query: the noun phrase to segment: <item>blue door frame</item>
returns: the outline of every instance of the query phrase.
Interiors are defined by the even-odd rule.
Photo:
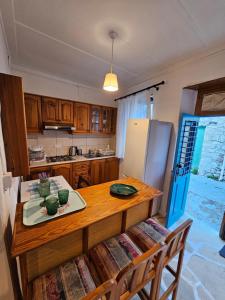
[[[170,188],[167,213],[166,227],[172,226],[184,213],[187,195],[190,178],[192,162],[197,131],[199,121],[199,117],[197,116],[187,114],[183,114],[180,119],[176,149],[171,181]]]

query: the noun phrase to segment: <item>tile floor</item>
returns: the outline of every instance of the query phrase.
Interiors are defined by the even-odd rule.
[[[222,217],[225,207],[225,183],[217,182],[207,178],[198,176],[192,176],[190,184],[190,188],[187,203],[186,215],[170,229],[172,229],[188,218],[192,218],[194,221],[188,238],[179,288],[177,298],[177,300],[225,300],[225,258],[221,257],[218,252],[225,244],[219,237],[218,233]],[[163,274],[161,289],[165,289],[171,282],[171,276],[166,270]],[[139,296],[135,296],[133,300],[138,300]],[[171,263],[175,266],[176,259]]]

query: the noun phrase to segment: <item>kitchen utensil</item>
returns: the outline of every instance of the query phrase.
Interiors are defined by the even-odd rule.
[[[78,156],[82,156],[82,149],[80,148],[81,149],[77,149],[77,154]]]
[[[39,205],[44,206],[45,206],[46,202],[45,199],[46,201],[46,197],[50,195],[50,182],[49,180],[45,180],[43,181],[42,179],[42,182],[40,182],[38,189],[40,196],[41,197],[45,198],[44,199],[44,201]]]
[[[69,190],[67,189],[61,189],[63,190],[59,190],[58,193],[58,197],[60,205],[63,205],[67,203],[68,201],[69,194]]]
[[[45,161],[46,157],[44,150],[42,146],[30,146],[28,150],[29,154],[29,160],[35,162]]]
[[[77,152],[77,147],[75,146],[70,146],[69,151],[69,155],[71,156],[75,156]]]
[[[46,198],[46,202],[45,203],[47,211],[47,214],[50,215],[55,215],[57,213],[59,205],[58,200],[59,199],[54,196],[50,196]]]
[[[123,184],[114,184],[110,186],[110,192],[116,195],[123,196],[130,196],[138,192],[138,191],[134,186]]]

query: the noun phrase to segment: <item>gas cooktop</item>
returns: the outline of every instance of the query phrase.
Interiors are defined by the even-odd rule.
[[[53,162],[69,161],[75,160],[76,159],[72,156],[67,155],[63,155],[61,156],[52,156],[46,157],[46,159],[48,163]]]

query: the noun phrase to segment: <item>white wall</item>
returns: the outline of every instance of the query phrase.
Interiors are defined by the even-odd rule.
[[[11,282],[9,268],[7,259],[5,246],[4,239],[4,234],[9,217],[11,217],[11,223],[13,222],[16,202],[17,196],[17,185],[18,181],[15,177],[14,182],[12,189],[10,191],[4,192],[2,184],[2,176],[6,169],[6,164],[5,157],[3,140],[2,135],[2,129],[0,125],[0,268],[1,272],[0,287],[0,300],[5,300],[5,299],[9,300],[13,299],[12,285]],[[8,53],[5,41],[3,31],[3,27],[0,19],[0,73],[10,73],[10,69],[8,63]],[[1,14],[0,17],[1,20]]]
[[[188,101],[189,95],[183,95],[183,88],[195,84],[211,80],[218,78],[225,77],[225,51],[224,51],[201,57],[173,67],[160,73],[160,74],[141,84],[135,86],[127,92],[132,92],[143,88],[155,83],[165,80],[166,84],[160,88],[155,105],[155,118],[159,120],[172,122],[174,125],[174,130],[172,135],[171,144],[164,188],[164,196],[161,208],[161,213],[165,216],[166,210],[168,193],[173,162],[175,145],[176,141],[179,117],[181,111],[184,112],[192,112],[195,101],[194,91],[191,98],[190,96],[191,105],[187,105],[182,101]]]
[[[23,78],[23,88],[25,92],[48,96],[56,97],[66,99],[73,100],[95,104],[110,106],[116,106],[113,95],[102,90],[81,85],[65,80],[32,70],[22,68],[17,66],[13,66],[12,73]]]

